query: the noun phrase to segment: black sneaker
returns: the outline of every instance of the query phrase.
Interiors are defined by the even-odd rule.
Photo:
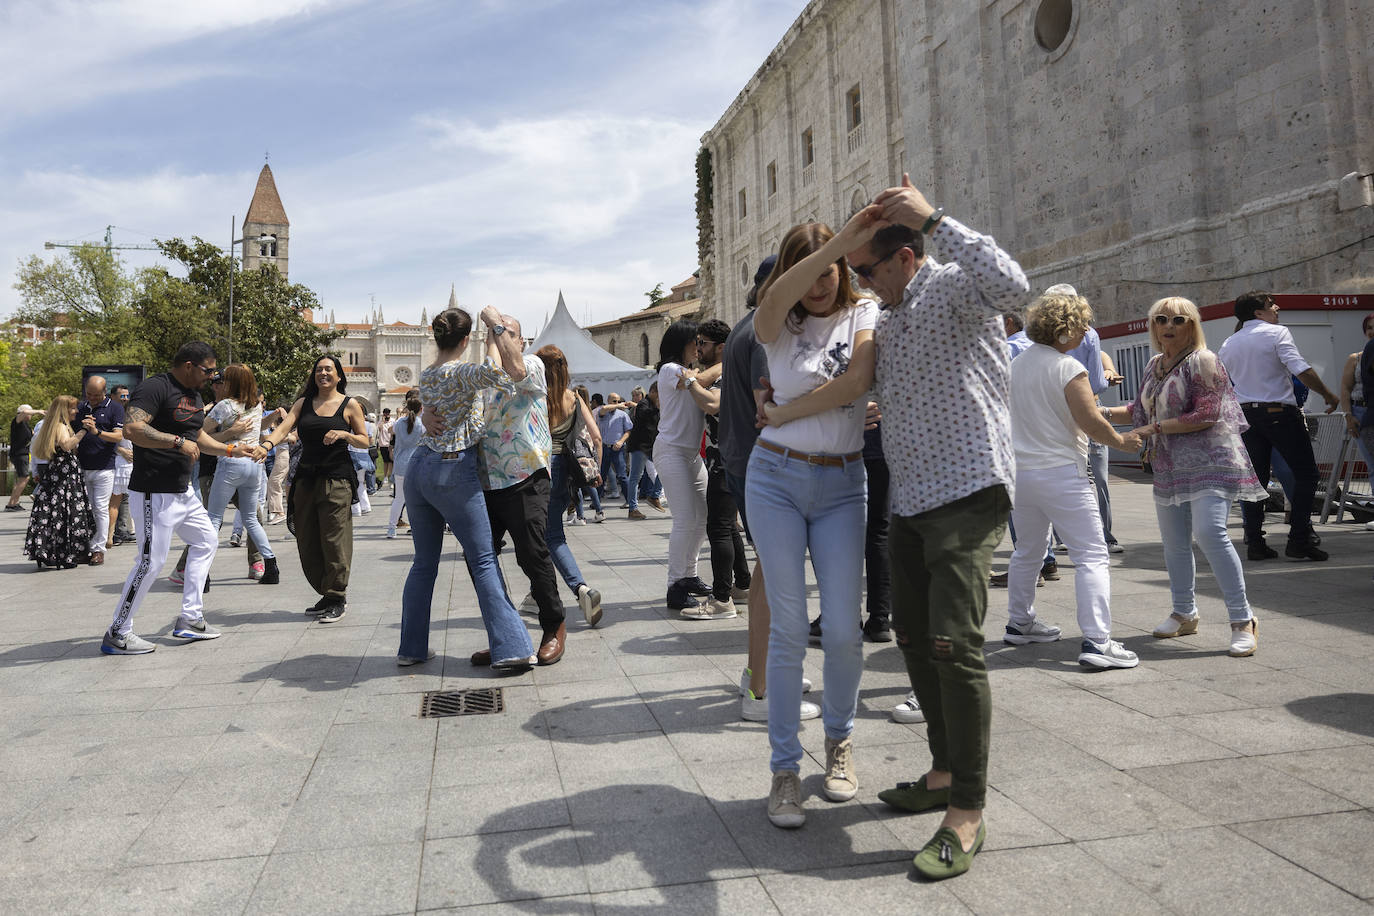
[[[695,596],[702,597],[710,596],[713,591],[712,587],[706,583],[699,577],[693,577],[681,580],[678,584],[682,586],[688,594]]]
[[[822,646],[822,625],[821,623],[822,617],[818,616],[815,620],[811,622],[809,630],[809,645],[814,646]]]
[[[1329,554],[1318,547],[1310,541],[1299,543],[1290,541],[1286,546],[1284,554],[1288,558],[1324,561],[1328,559]]]
[[[870,614],[863,628],[864,634],[870,641],[877,643],[884,643],[893,641],[893,637],[889,618]]]
[[[1267,545],[1263,539],[1253,540],[1247,544],[1247,558],[1252,561],[1262,561],[1276,558],[1278,555],[1277,551]]]
[[[331,623],[340,620],[345,616],[346,608],[346,604],[342,601],[335,599],[331,599],[327,605],[321,610],[317,619],[319,623],[324,624]]]
[[[330,603],[330,598],[322,597],[313,605],[305,609],[304,614],[313,616],[321,614],[327,608]]]
[[[698,607],[701,603],[687,592],[680,581],[672,584],[668,589],[665,601],[667,607],[674,610],[680,610]]]
[[[1051,558],[1043,564],[1040,574],[1045,580],[1052,581],[1060,580],[1060,576],[1056,559]]]
[[[11,512],[19,512],[26,511],[26,507],[20,504],[10,505],[7,504],[4,508],[4,511]]]

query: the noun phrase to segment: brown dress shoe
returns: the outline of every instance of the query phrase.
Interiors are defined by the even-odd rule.
[[[471,664],[475,666],[491,666],[492,658],[490,649],[483,649],[472,654],[470,658]]]
[[[105,555],[103,551],[96,551],[91,554],[89,561],[89,565],[94,566],[104,565],[103,564],[105,560]]]
[[[540,665],[551,665],[557,663],[562,657],[565,649],[566,631],[566,623],[561,623],[555,632],[544,634],[536,654]]]

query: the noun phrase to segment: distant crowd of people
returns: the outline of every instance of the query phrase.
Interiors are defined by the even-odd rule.
[[[742,321],[673,322],[662,337],[654,383],[621,395],[588,395],[557,346],[528,353],[518,320],[489,306],[478,317],[488,331],[482,360],[464,360],[474,318],[449,307],[431,323],[438,351],[397,416],[366,414],[335,355],[320,355],[293,404],[268,409],[249,366],[219,367],[209,345],[186,343],[167,372],[110,393],[99,375],[87,380],[83,398],[58,395],[45,412],[22,404],[11,427],[11,455],[22,475],[5,509],[19,512],[32,456],[36,481],[25,551],[39,568],[97,564],[120,542],[138,545],[100,650],[116,656],[154,652],[132,624],[177,535],[187,546],[173,576],[183,592],[171,636],[188,641],[220,637],[202,612],[221,525],[232,503],[251,547],[248,574],[271,586],[283,575],[268,530],[283,521],[295,540],[302,574],[320,599],[304,612],[327,626],[346,615],[355,519],[372,511],[369,496],[391,483],[388,539],[409,524],[414,557],[402,591],[398,665],[428,662],[433,594],[446,529],[459,539],[488,639],[470,662],[509,674],[560,661],[568,639],[560,579],[590,627],[602,621],[602,594],[583,577],[564,524],[585,524],[585,499],[598,523],[617,492],[629,522],[672,508],[663,605],[690,621],[733,619],[748,604],[748,656],[739,684],[742,718],[766,723],[771,752],[767,818],[783,829],[805,823],[800,721],[820,718],[824,733],[824,796],[840,803],[858,794],[854,732],[866,639],[897,643],[912,691],[891,713],[898,722],[926,722],[930,767],[878,795],[902,811],[946,810],[937,831],[913,859],[920,874],[936,880],[965,872],[984,843],[991,698],[984,652],[989,585],[1007,587],[1006,645],[1055,642],[1063,633],[1036,609],[1037,588],[1060,577],[1053,544],[1060,541],[1073,562],[1080,665],[1096,669],[1134,668],[1140,658],[1112,635],[1110,555],[1125,550],[1113,534],[1106,449],[1147,456],[1173,606],[1153,636],[1175,638],[1198,632],[1193,541],[1202,548],[1228,607],[1231,657],[1256,653],[1258,625],[1226,522],[1233,502],[1241,501],[1248,561],[1271,560],[1262,510],[1277,455],[1289,479],[1291,514],[1284,556],[1309,562],[1327,560],[1309,519],[1318,474],[1292,379],[1346,412],[1367,456],[1374,451],[1374,417],[1363,401],[1374,382],[1374,314],[1365,319],[1366,345],[1348,360],[1338,397],[1300,355],[1271,295],[1252,291],[1235,299],[1236,331],[1215,353],[1207,348],[1198,307],[1178,295],[1157,300],[1145,316],[1154,353],[1129,404],[1103,407],[1100,396],[1122,378],[1102,351],[1088,300],[1063,283],[1031,299],[1026,273],[995,241],[945,214],[904,178],[834,231],[820,222],[794,226],[759,267]],[[508,539],[538,612],[537,640],[521,620],[496,558]],[[823,649],[822,702],[809,703],[802,662],[810,644]],[[1007,572],[992,575],[992,554],[1009,526],[1014,546]],[[807,557],[819,590],[819,616],[808,616]],[[703,546],[709,552],[710,582],[698,573]]]

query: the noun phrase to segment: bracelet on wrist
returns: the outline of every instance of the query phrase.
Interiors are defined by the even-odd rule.
[[[926,220],[919,231],[923,235],[928,235],[944,216],[944,210],[942,207],[934,210]]]

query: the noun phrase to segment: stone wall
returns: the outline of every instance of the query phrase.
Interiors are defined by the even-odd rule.
[[[1202,303],[1223,301],[1250,287],[1290,292],[1374,291],[1374,185],[1374,54],[1374,4],[1323,0],[1301,4],[1235,0],[1202,3],[1156,0],[1111,5],[1072,0],[981,0],[977,4],[913,0],[813,0],[702,142],[714,154],[716,232],[703,295],[709,311],[731,320],[741,313],[754,268],[790,225],[813,217],[837,225],[853,211],[853,203],[899,180],[904,167],[932,201],[965,223],[993,235],[1022,262],[1037,289],[1055,282],[1072,282],[1094,302],[1102,324],[1136,315],[1162,294],[1184,294]],[[1055,6],[1071,11],[1066,40],[1050,51],[1036,39],[1036,16]],[[857,81],[863,90],[863,137],[851,152],[844,108],[846,93]],[[814,130],[815,162],[808,176],[800,168],[799,133],[809,124]],[[779,162],[779,190],[772,203],[758,195],[771,160]],[[750,211],[738,219],[738,189],[745,188]]]

